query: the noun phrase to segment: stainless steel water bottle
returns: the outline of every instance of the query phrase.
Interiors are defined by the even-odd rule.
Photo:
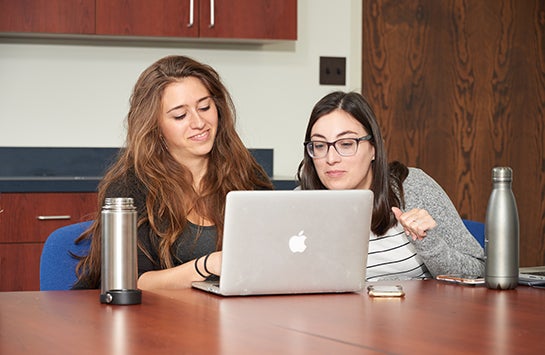
[[[141,303],[141,291],[137,289],[137,246],[136,209],[131,198],[118,197],[120,198],[106,198],[101,213],[102,218],[101,237],[101,292],[100,299],[101,303],[124,305],[137,304]]]
[[[491,289],[513,289],[517,287],[519,270],[519,220],[515,197],[512,191],[512,169],[508,167],[495,167],[492,171],[492,178],[493,188],[489,199],[486,213],[485,230],[485,278],[486,286]]]

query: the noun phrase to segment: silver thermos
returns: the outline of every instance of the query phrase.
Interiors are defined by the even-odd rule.
[[[495,167],[492,171],[492,179],[493,187],[489,200],[486,213],[485,230],[485,278],[486,286],[491,289],[513,289],[517,287],[519,271],[519,221],[517,207],[514,195],[512,191],[512,169],[508,167]]]
[[[137,289],[137,246],[136,209],[131,198],[117,197],[119,198],[106,198],[101,213],[102,218],[101,239],[101,258],[101,286],[100,303],[123,305],[141,304],[141,291]]]

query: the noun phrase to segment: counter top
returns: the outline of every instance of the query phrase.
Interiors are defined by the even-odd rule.
[[[96,192],[98,185],[102,178],[101,176],[51,176],[43,177],[21,176],[14,176],[12,177],[0,177],[0,193],[16,193],[39,192]],[[294,179],[280,177],[271,179],[276,190],[289,190],[293,189],[298,185]]]
[[[64,176],[36,177],[15,177],[0,177],[0,193],[5,192],[18,192],[22,193],[29,192],[93,192],[97,190],[97,187],[102,177],[68,177]]]
[[[95,192],[105,171],[118,154],[120,148],[79,148],[39,147],[0,147],[0,192],[14,192],[18,193],[33,192]],[[263,167],[270,177],[273,173],[273,149],[249,149],[253,156]],[[276,189],[284,190],[293,189],[297,185],[294,178],[279,178],[273,177],[272,181]]]

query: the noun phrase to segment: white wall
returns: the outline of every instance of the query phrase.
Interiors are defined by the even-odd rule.
[[[319,98],[333,90],[361,90],[362,6],[360,0],[298,0],[298,40],[294,42],[282,42],[259,45],[237,44],[217,44],[197,42],[148,44],[132,42],[115,42],[70,40],[62,41],[0,38],[0,146],[67,147],[117,147],[123,144],[125,135],[124,122],[131,90],[139,74],[155,60],[170,54],[182,54],[210,64],[219,72],[233,97],[238,113],[237,128],[244,142],[249,148],[274,148],[274,173],[276,177],[293,177],[302,156],[302,143],[307,120],[313,105]],[[339,56],[347,58],[347,86],[320,86],[318,77],[320,56]]]

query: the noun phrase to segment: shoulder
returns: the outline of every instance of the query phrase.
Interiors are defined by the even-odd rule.
[[[413,187],[423,187],[427,186],[434,187],[439,187],[438,183],[434,179],[421,169],[413,167],[408,167],[409,171],[408,175],[403,184],[405,189],[406,186]]]
[[[428,176],[422,169],[414,167],[408,167],[409,173],[407,177],[407,180],[411,179],[414,180],[429,178],[429,174]]]
[[[409,173],[403,184],[406,199],[428,199],[432,198],[438,194],[444,193],[441,187],[434,179],[421,169],[412,167],[409,169]]]
[[[428,209],[436,205],[441,205],[447,202],[449,199],[446,193],[440,185],[429,175],[421,169],[412,167],[409,169],[409,173],[403,184],[405,200],[407,207],[416,207]]]

